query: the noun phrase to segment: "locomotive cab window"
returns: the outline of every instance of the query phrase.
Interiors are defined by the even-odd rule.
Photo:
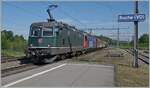
[[[87,41],[87,36],[85,36],[85,41]]]
[[[53,29],[51,28],[43,28],[43,37],[48,37],[53,36]]]
[[[37,27],[32,27],[31,31],[30,36],[35,37],[41,36],[40,35],[40,31],[41,29]]]
[[[54,35],[57,36],[59,33],[59,29],[58,28],[54,28],[53,31],[54,31]]]

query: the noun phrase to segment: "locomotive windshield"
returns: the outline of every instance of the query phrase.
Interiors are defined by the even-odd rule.
[[[48,28],[44,27],[46,28],[42,28],[34,26],[32,28],[31,26],[30,36],[33,37],[37,37],[41,36],[45,37],[49,37],[53,36],[53,29],[52,28]]]
[[[40,34],[41,28],[37,27],[32,27],[31,31],[30,36],[36,37],[40,36]]]

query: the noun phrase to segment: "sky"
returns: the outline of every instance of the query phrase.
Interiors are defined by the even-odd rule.
[[[58,21],[62,21],[69,24],[74,26],[79,29],[88,28],[114,28],[112,27],[129,28],[127,29],[120,29],[120,40],[131,40],[134,32],[134,23],[132,22],[117,22],[118,18],[118,15],[125,14],[133,14],[134,12],[134,2],[132,1],[70,1],[72,2],[66,1],[50,1],[52,2],[44,1],[3,1],[2,4],[2,28],[4,29],[13,31],[16,34],[22,35],[27,39],[28,37],[30,26],[33,22],[36,22],[47,21],[48,15],[46,11],[48,7],[48,5],[55,4],[59,6],[51,11],[52,14],[54,18]],[[139,4],[139,13],[147,15],[146,16],[146,20],[143,22],[139,22],[139,37],[144,33],[148,33],[149,31],[148,27],[149,11],[149,6],[148,1],[140,1]],[[116,39],[117,35],[116,37],[117,30],[94,30],[93,29],[92,34],[97,35],[102,35],[110,37],[114,39]],[[84,30],[84,31],[89,32],[88,30]]]

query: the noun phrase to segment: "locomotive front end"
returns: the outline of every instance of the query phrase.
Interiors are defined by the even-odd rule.
[[[55,40],[56,42],[56,35],[57,29],[52,26],[43,26],[42,24],[38,25],[40,24],[36,25],[38,24],[32,24],[30,28],[30,31],[28,41],[28,55],[29,57],[34,56],[44,56],[51,55],[51,47],[55,47],[56,43]],[[44,24],[46,24],[45,22]]]

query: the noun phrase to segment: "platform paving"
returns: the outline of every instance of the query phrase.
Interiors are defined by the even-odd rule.
[[[32,70],[27,72],[25,72],[21,74],[16,74],[13,76],[8,77],[6,78],[2,78],[3,86],[17,87],[73,87],[94,87],[113,86],[111,87],[115,86],[114,83],[114,67],[112,66],[101,65],[93,64],[85,64],[87,63],[82,64],[80,63],[76,64],[70,63],[66,63],[60,67],[57,67],[63,63],[57,64],[52,66],[51,65],[47,66],[37,69]],[[23,80],[21,79],[26,79],[24,80],[19,82],[18,80]],[[9,79],[13,80],[11,81]],[[52,69],[55,68],[57,69]],[[11,79],[16,79],[14,80]],[[12,83],[15,82],[17,83]],[[44,72],[45,70],[45,74]],[[8,83],[8,79],[9,81]],[[36,74],[38,75],[35,75]],[[31,77],[32,76],[34,77]],[[18,78],[20,79],[17,79]]]

